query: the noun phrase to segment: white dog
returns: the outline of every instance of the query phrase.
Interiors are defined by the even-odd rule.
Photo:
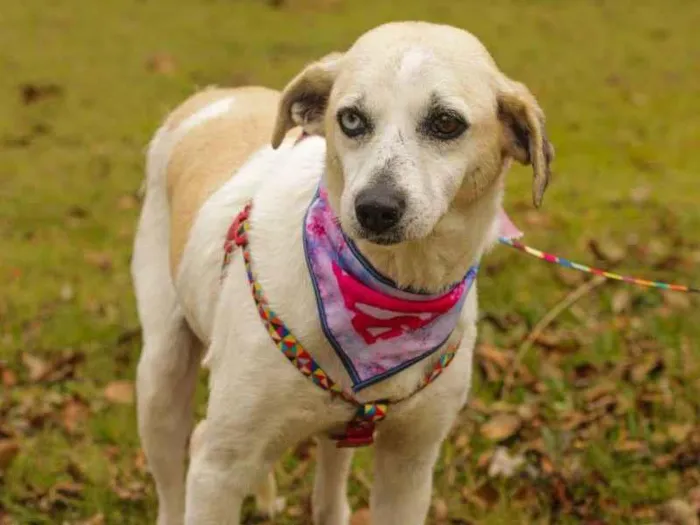
[[[280,94],[266,88],[208,89],[187,100],[169,116],[149,146],[145,200],[136,238],[132,269],[144,339],[137,384],[140,436],[157,486],[160,525],[240,524],[240,507],[245,495],[256,491],[264,513],[280,510],[270,469],[285,450],[311,435],[318,439],[317,472],[312,498],[315,525],[348,525],[350,511],[345,493],[352,446],[375,442],[376,464],[371,499],[372,521],[378,525],[424,524],[430,503],[432,470],[442,443],[468,395],[476,330],[477,294],[474,278],[480,258],[499,233],[504,176],[512,158],[534,168],[534,204],[539,205],[547,183],[553,150],[545,135],[543,113],[527,88],[503,75],[478,39],[460,29],[417,22],[384,24],[362,36],[345,54],[334,53],[306,67]],[[202,354],[211,374],[207,418],[192,437],[190,467],[186,477],[186,450],[192,427],[192,399]]]

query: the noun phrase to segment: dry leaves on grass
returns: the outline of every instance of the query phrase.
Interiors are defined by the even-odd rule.
[[[10,465],[19,452],[20,448],[18,441],[11,439],[0,439],[0,472],[6,470]]]
[[[43,382],[58,382],[75,376],[77,365],[84,361],[84,353],[75,351],[66,351],[49,361],[26,352],[22,353],[22,361],[27,371],[28,375],[29,381],[34,383]]]
[[[371,525],[371,519],[370,510],[367,508],[361,508],[354,512],[351,518],[350,525]]]
[[[522,419],[516,414],[501,413],[495,415],[488,421],[481,426],[480,431],[483,436],[493,441],[503,441],[514,436],[522,426]]]
[[[104,391],[104,395],[107,400],[113,403],[120,404],[133,404],[134,398],[134,387],[133,382],[124,380],[119,381],[113,381],[107,385]]]

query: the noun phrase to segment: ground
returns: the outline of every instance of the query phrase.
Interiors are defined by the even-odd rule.
[[[5,2],[0,12],[0,473],[0,524],[152,524],[157,503],[136,433],[132,386],[141,342],[128,270],[146,143],[167,111],[200,86],[257,83],[280,87],[308,61],[349,44],[362,31],[390,19],[422,19],[464,26],[482,38],[506,73],[526,83],[538,97],[548,116],[549,134],[557,149],[554,180],[540,212],[530,206],[530,173],[520,167],[509,176],[507,208],[532,245],[579,261],[655,279],[685,282],[696,279],[700,256],[700,155],[699,38],[700,3],[694,0],[573,0],[569,1],[339,0],[103,0],[96,2]],[[479,290],[483,314],[473,394],[443,450],[436,472],[431,524],[572,523],[691,523],[700,503],[700,395],[699,300],[686,294],[650,291],[619,283],[603,283],[498,246],[484,261]],[[314,448],[303,443],[279,463],[276,474],[290,506],[276,524],[307,524]],[[357,454],[350,487],[353,508],[366,507],[371,479],[371,449]],[[206,393],[203,377],[198,411],[201,415]]]

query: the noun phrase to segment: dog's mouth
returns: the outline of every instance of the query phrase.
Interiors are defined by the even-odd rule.
[[[390,246],[398,244],[404,241],[403,236],[398,232],[388,232],[380,234],[369,232],[361,232],[358,238],[367,242],[381,246]]]

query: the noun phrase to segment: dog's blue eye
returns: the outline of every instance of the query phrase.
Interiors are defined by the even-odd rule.
[[[360,114],[356,109],[343,109],[337,114],[337,119],[341,129],[346,136],[351,137],[357,137],[364,134],[368,131],[368,124],[366,118]]]

